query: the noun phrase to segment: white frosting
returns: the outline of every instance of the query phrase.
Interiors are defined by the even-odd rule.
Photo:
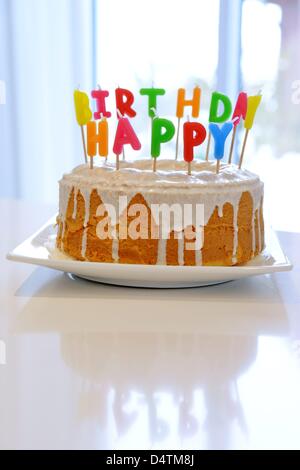
[[[162,238],[162,239],[159,240],[158,247],[157,264],[164,265],[166,264],[166,244],[167,240]]]
[[[143,159],[132,162],[120,161],[120,169],[116,170],[114,165],[104,161],[102,165],[91,169],[86,165],[77,166],[71,173],[64,175],[60,182],[60,205],[59,209],[61,220],[65,220],[67,206],[70,194],[73,188],[75,196],[73,218],[75,217],[77,208],[77,192],[80,191],[85,201],[85,214],[84,227],[88,225],[90,195],[93,189],[96,189],[103,202],[107,207],[113,226],[116,222],[114,214],[109,212],[109,204],[117,209],[120,196],[126,196],[129,204],[132,198],[139,193],[144,197],[148,205],[155,204],[179,204],[182,208],[184,204],[204,204],[204,227],[207,223],[217,206],[219,216],[223,217],[223,207],[225,203],[229,203],[233,206],[234,216],[233,262],[236,262],[236,255],[238,244],[238,223],[237,225],[239,203],[242,192],[249,191],[253,200],[253,251],[255,251],[255,211],[260,208],[261,199],[263,194],[263,185],[258,176],[244,169],[239,170],[237,166],[233,165],[221,164],[219,174],[216,174],[216,164],[212,162],[193,161],[192,166],[192,175],[187,175],[187,164],[181,161],[157,159],[157,172],[152,171],[152,159]],[[185,225],[196,225],[194,210],[189,217],[179,227],[177,223],[170,225],[170,230],[183,230]],[[159,240],[157,264],[165,264],[165,250],[166,244]],[[183,265],[183,243],[178,240],[178,262]],[[113,251],[112,256],[114,261],[118,261],[118,240],[113,240]],[[201,251],[196,251],[196,265],[202,265]],[[86,246],[86,232],[84,238],[82,249],[82,255],[84,258]],[[157,224],[160,220],[155,220]]]
[[[82,243],[81,254],[82,258],[85,258],[86,253],[87,239],[87,228],[85,227],[83,231]]]
[[[95,188],[101,184],[101,189],[112,189],[125,190],[134,187],[136,193],[140,189],[149,191],[178,189],[181,188],[190,192],[197,191],[201,188],[206,190],[211,189],[215,191],[216,187],[221,189],[243,185],[254,185],[260,182],[259,177],[247,170],[243,169],[239,170],[236,165],[221,164],[220,170],[219,174],[216,174],[216,164],[213,162],[194,161],[192,164],[192,173],[189,177],[187,173],[187,167],[185,162],[165,159],[158,159],[156,172],[152,172],[152,160],[148,159],[142,159],[132,162],[120,161],[120,168],[117,172],[114,165],[109,162],[105,162],[101,165],[90,169],[89,165],[81,165],[73,169],[71,173],[64,175],[61,182],[71,181],[72,185],[80,184],[80,189],[84,186]]]
[[[119,258],[119,253],[118,255],[119,249],[119,244],[118,239],[114,237],[112,241],[112,260],[113,258],[114,262],[118,262]]]
[[[261,223],[260,214],[260,210],[258,210],[258,247],[259,253],[262,249],[262,245],[261,228]]]
[[[252,252],[255,252],[256,246],[256,238],[255,221],[255,211],[253,211],[252,216]]]
[[[184,264],[184,239],[183,237],[178,239],[178,264],[181,266],[185,265]]]
[[[77,198],[79,190],[78,187],[75,187],[74,198],[74,202],[72,218],[74,219],[76,218],[77,210]]]

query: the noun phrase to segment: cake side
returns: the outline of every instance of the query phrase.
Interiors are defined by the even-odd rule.
[[[58,221],[57,247],[77,260],[146,264],[193,265],[233,265],[246,262],[261,251],[264,246],[264,234],[262,208],[263,202],[263,184],[257,176],[245,170],[238,170],[234,165],[222,165],[219,175],[215,175],[215,165],[210,162],[193,162],[191,176],[187,175],[184,163],[167,160],[158,160],[157,173],[153,173],[150,160],[140,160],[133,163],[123,162],[120,170],[116,172],[111,165],[105,164],[92,170],[84,165],[76,168],[69,174],[64,176],[60,182],[60,207]],[[168,237],[163,237],[160,228],[160,222],[155,211],[151,210],[156,205],[175,206],[183,212],[185,204],[194,207],[198,205],[203,206],[203,238],[201,247],[194,249],[187,249],[191,244],[197,223],[194,213],[181,222],[173,218],[169,225]],[[127,225],[134,222],[134,214],[131,210],[136,204],[144,208],[143,217],[147,227],[154,227],[155,238],[150,230],[145,238],[120,237],[120,219],[125,216]],[[97,228],[102,222],[107,224],[106,230],[114,235],[105,239],[98,239]],[[123,205],[118,216],[109,209],[120,205],[120,197]],[[102,205],[104,209],[100,215],[97,210]]]

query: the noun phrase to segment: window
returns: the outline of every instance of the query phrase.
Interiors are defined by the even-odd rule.
[[[139,96],[138,91],[141,87],[148,87],[152,84],[167,89],[166,95],[158,100],[158,113],[171,119],[175,117],[177,90],[180,85],[191,90],[196,82],[202,88],[201,109],[203,122],[207,122],[207,111],[211,89],[216,85],[218,60],[219,26],[219,0],[210,0],[208,9],[206,1],[188,0],[184,8],[181,1],[171,0],[144,2],[133,0],[122,1],[118,0],[97,0],[96,6],[97,14],[97,77],[101,81],[100,85],[112,91],[117,85],[135,90],[137,115],[134,125],[143,143],[142,153],[147,155],[150,147],[144,144],[149,143],[150,123],[147,119],[146,98]],[[112,95],[110,109],[114,109],[114,99]],[[169,145],[173,156],[174,141]]]
[[[298,202],[300,198],[300,186],[298,182],[298,177],[300,169],[300,142],[298,135],[300,109],[299,104],[300,71],[298,55],[300,23],[300,0],[276,0],[270,1],[244,0],[242,14],[242,49],[241,64],[243,85],[245,89],[255,93],[261,88],[263,95],[262,105],[255,122],[255,127],[249,138],[247,153],[247,167],[258,173],[265,182],[265,214],[275,228],[281,230],[300,231],[300,217],[293,216],[298,212]]]

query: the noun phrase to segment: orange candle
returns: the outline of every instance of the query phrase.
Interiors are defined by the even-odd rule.
[[[184,114],[185,107],[187,106],[191,106],[192,108],[192,117],[197,118],[199,115],[200,109],[200,105],[201,89],[197,86],[196,86],[193,91],[193,95],[192,99],[189,100],[185,98],[186,94],[186,90],[183,88],[178,89],[177,102],[176,114],[177,118],[182,118]]]
[[[98,155],[103,157],[107,157],[108,153],[108,121],[104,118],[96,124],[96,122],[92,121],[88,122],[87,127],[87,150],[88,154],[92,159],[96,155],[98,150]],[[98,123],[98,133],[97,130],[97,125]]]

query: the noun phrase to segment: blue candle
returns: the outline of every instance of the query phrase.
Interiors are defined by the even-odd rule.
[[[225,122],[221,127],[215,123],[209,123],[209,130],[214,140],[215,145],[214,146],[214,157],[217,161],[217,168],[216,172],[219,173],[220,164],[220,160],[224,157],[224,149],[226,140],[233,128],[233,122]]]

